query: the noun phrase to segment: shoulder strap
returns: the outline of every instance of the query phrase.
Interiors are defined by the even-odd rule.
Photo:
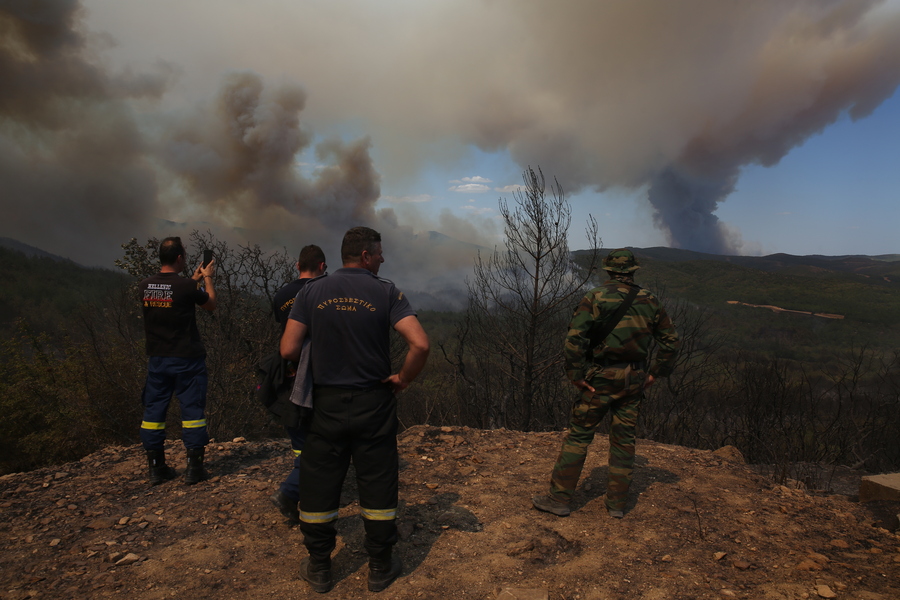
[[[589,334],[589,339],[590,343],[589,350],[592,350],[604,342],[605,340],[616,327],[632,304],[640,289],[637,285],[632,285],[629,292],[621,303],[616,311],[610,318],[602,328],[592,328]]]

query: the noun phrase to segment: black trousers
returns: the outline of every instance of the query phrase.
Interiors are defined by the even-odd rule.
[[[319,558],[329,557],[336,544],[336,525],[341,490],[351,459],[356,469],[360,508],[365,528],[365,548],[371,557],[384,557],[397,541],[396,517],[398,501],[398,468],[396,400],[389,387],[380,387],[365,391],[323,387],[315,388],[313,394],[314,409],[310,427],[300,460],[300,483],[299,506],[304,543],[311,556]]]

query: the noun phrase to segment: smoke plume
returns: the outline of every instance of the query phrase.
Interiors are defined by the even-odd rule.
[[[130,108],[131,100],[159,98],[166,85],[169,70],[162,66],[154,73],[137,78],[127,75],[113,76],[88,61],[86,40],[74,30],[79,8],[76,2],[44,2],[6,2],[0,5],[0,197],[3,212],[3,231],[8,235],[64,255],[72,248],[108,245],[131,224],[145,223],[151,213],[157,185],[151,169],[146,165],[144,141]],[[78,257],[90,261],[100,257],[89,252]]]
[[[0,226],[4,234],[85,263],[109,265],[119,253],[119,245],[131,238],[183,234],[199,226],[232,243],[253,242],[296,249],[312,242],[325,247],[337,266],[340,239],[348,227],[364,223],[382,231],[390,257],[390,246],[405,249],[396,262],[414,272],[409,281],[425,287],[436,273],[471,264],[471,256],[440,252],[428,238],[402,224],[393,210],[374,208],[380,196],[380,177],[373,163],[368,136],[349,142],[334,138],[319,142],[314,149],[318,164],[313,174],[304,176],[296,158],[312,145],[313,134],[301,121],[308,94],[298,84],[267,85],[261,76],[251,71],[225,73],[216,92],[196,101],[193,108],[174,110],[158,107],[162,98],[174,83],[177,69],[163,64],[140,76],[128,69],[118,76],[96,58],[98,38],[84,34],[79,2],[59,0],[0,3],[0,78],[4,83],[0,91],[0,203],[7,218]],[[165,220],[175,214],[183,225]],[[474,227],[467,226],[469,237],[478,235]]]
[[[526,42],[524,61],[532,68],[531,85],[517,94],[495,94],[489,109],[478,109],[471,121],[479,125],[470,138],[486,148],[507,146],[521,164],[538,164],[553,173],[569,188],[648,187],[648,198],[655,211],[655,224],[668,234],[672,246],[726,254],[739,251],[741,241],[716,218],[715,209],[733,190],[744,165],[774,165],[791,150],[847,113],[855,120],[864,117],[893,93],[900,81],[900,15],[896,6],[872,0],[729,3],[702,1],[680,2],[567,2],[564,7],[528,1],[521,11],[524,29],[543,41]]]
[[[228,75],[211,106],[184,117],[167,131],[160,145],[160,156],[169,174],[183,187],[181,211],[194,210],[198,218],[251,229],[290,229],[302,235],[326,229],[332,232],[343,231],[350,222],[372,223],[375,219],[374,205],[380,195],[379,178],[369,154],[370,142],[365,138],[349,144],[336,140],[324,141],[315,149],[323,166],[311,180],[301,176],[296,160],[297,155],[308,148],[313,136],[300,125],[300,114],[306,104],[306,94],[300,87],[288,86],[269,92],[258,75],[246,72]]]
[[[309,89],[329,99],[312,109],[318,121],[337,123],[351,114],[364,121],[379,150],[379,172],[392,180],[421,170],[439,149],[452,159],[447,139],[490,151],[507,150],[520,166],[539,165],[545,173],[554,174],[568,192],[614,188],[646,190],[658,226],[675,246],[719,252],[740,251],[740,237],[716,218],[716,208],[730,195],[746,165],[775,165],[790,151],[843,116],[863,118],[893,93],[900,81],[900,9],[896,3],[877,0],[814,0],[738,2],[703,0],[621,2],[517,0],[463,3],[447,0],[424,3],[366,4],[331,3],[317,7],[313,14],[278,3],[280,19],[292,26],[277,39],[297,36],[318,52],[268,56],[270,72],[297,69]],[[230,59],[260,51],[241,46]]]
[[[896,4],[870,0],[816,0],[737,2],[702,0],[624,2],[512,0],[395,3],[266,1],[266,10],[205,0],[123,3],[118,0],[0,0],[0,233],[91,264],[109,264],[127,238],[158,234],[161,219],[208,224],[259,241],[290,246],[319,243],[334,255],[344,229],[362,223],[383,231],[388,261],[426,282],[454,268],[471,265],[471,255],[435,242],[426,232],[433,228],[488,247],[485,223],[443,216],[436,224],[410,208],[380,209],[381,180],[411,178],[438,160],[456,160],[466,147],[508,152],[521,166],[539,166],[571,192],[617,188],[646,190],[656,224],[675,246],[711,252],[740,252],[740,233],[718,220],[715,209],[733,192],[745,165],[775,165],[784,155],[843,116],[862,119],[894,92],[900,82],[900,12]],[[316,141],[312,126],[319,132],[354,131],[353,136]],[[318,168],[303,170],[296,160],[314,149]]]

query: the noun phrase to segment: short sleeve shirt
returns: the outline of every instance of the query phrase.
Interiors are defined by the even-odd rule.
[[[196,314],[195,307],[206,303],[209,299],[208,293],[199,288],[193,279],[183,277],[175,273],[160,273],[143,280],[140,284],[146,339],[146,351],[148,356],[167,357],[196,358],[204,357],[206,353],[196,323]]]
[[[403,318],[416,315],[405,296],[388,280],[379,278],[367,270],[359,268],[342,268],[329,275],[312,280],[299,292],[289,317],[306,325],[311,343],[311,359],[314,384],[354,389],[370,389],[391,375],[390,348],[390,329]]]
[[[296,296],[302,288],[310,279],[304,278],[302,279],[297,279],[283,286],[273,297],[273,311],[276,319],[283,329],[285,326]]]

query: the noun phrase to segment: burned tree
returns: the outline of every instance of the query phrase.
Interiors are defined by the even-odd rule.
[[[486,258],[479,253],[475,261],[473,277],[467,281],[469,301],[465,331],[460,331],[457,341],[465,346],[454,361],[469,386],[468,399],[478,404],[481,426],[532,429],[558,426],[567,407],[568,389],[563,387],[562,350],[567,324],[573,308],[599,261],[599,243],[597,222],[590,216],[586,231],[592,250],[584,266],[575,265],[569,250],[567,235],[571,220],[571,208],[557,180],[547,189],[542,171],[529,168],[524,173],[524,188],[514,193],[515,204],[511,208],[502,197],[498,206],[504,222],[505,245]]]

